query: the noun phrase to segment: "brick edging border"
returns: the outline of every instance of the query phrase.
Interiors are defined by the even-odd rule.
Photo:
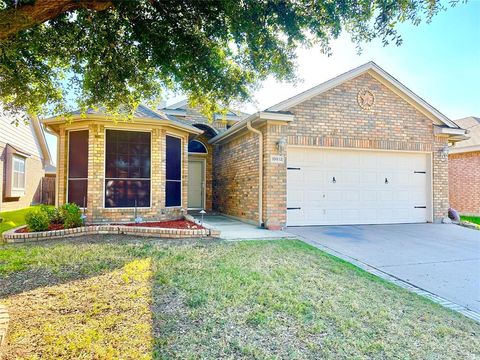
[[[18,243],[36,241],[55,239],[85,235],[110,234],[119,234],[141,236],[149,237],[172,238],[210,237],[220,237],[220,231],[212,228],[198,229],[177,229],[167,228],[145,227],[141,227],[118,225],[94,225],[75,228],[31,233],[16,233],[15,231],[22,227],[15,228],[8,231],[3,234],[3,240],[7,243]]]
[[[0,304],[0,359],[1,357],[2,349],[6,343],[6,339],[9,322],[10,319],[9,316],[7,308],[4,305]]]

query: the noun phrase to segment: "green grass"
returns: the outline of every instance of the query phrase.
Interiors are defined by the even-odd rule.
[[[37,206],[32,206],[27,208],[14,211],[0,212],[0,218],[4,219],[0,224],[0,234],[6,231],[11,229],[25,224],[25,215],[31,210]]]
[[[387,282],[299,241],[291,240],[238,242],[232,243],[217,242],[149,240],[110,236],[87,239],[74,239],[62,242],[0,247],[0,301],[5,302],[12,313],[5,359],[40,358],[44,359],[111,358],[138,359],[208,358],[371,359],[399,358],[403,359],[476,358],[480,357],[480,325],[462,316]]]
[[[461,220],[466,221],[480,225],[480,217],[468,216],[461,216]]]

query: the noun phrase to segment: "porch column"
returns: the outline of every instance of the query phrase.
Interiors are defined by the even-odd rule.
[[[263,161],[263,220],[265,227],[271,230],[278,230],[286,225],[286,200],[287,176],[286,159],[287,153],[286,148],[287,126],[288,123],[279,121],[268,121],[262,129],[263,135],[263,150],[264,154]]]

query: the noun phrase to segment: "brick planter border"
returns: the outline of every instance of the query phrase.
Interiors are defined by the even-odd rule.
[[[150,237],[171,238],[213,237],[219,237],[220,231],[213,229],[181,229],[133,226],[117,225],[91,225],[77,228],[27,233],[16,233],[15,231],[22,227],[15,228],[3,233],[3,238],[6,243],[17,243],[38,241],[86,235],[109,234],[119,234]]]
[[[6,339],[9,322],[9,315],[7,309],[4,305],[0,304],[0,359],[1,357],[2,349],[6,342]]]

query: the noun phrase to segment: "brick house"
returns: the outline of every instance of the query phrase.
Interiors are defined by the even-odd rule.
[[[18,126],[12,123],[17,115],[10,114],[0,109],[0,212],[18,210],[40,202],[47,199],[42,199],[42,187],[45,181],[45,176],[55,176],[55,168],[51,163],[51,158],[42,128],[38,120],[32,116],[25,119],[18,117]],[[50,194],[53,198],[55,194]]]
[[[366,224],[438,221],[445,217],[448,209],[448,144],[465,138],[465,131],[428,104],[375,64],[370,62],[267,109],[248,116],[233,111],[216,116],[212,123],[182,102],[154,111],[140,106],[132,121],[115,123],[100,113],[74,114],[72,122],[59,118],[45,119],[44,125],[59,136],[58,182],[58,202],[74,201],[87,207],[90,222],[132,220],[134,206],[143,218],[163,219],[181,216],[183,210],[204,208],[273,229],[285,226],[335,224]]]
[[[470,139],[456,143],[449,151],[449,182],[450,206],[465,215],[469,215],[480,216],[480,118],[472,116],[454,121],[457,125],[469,131]]]

